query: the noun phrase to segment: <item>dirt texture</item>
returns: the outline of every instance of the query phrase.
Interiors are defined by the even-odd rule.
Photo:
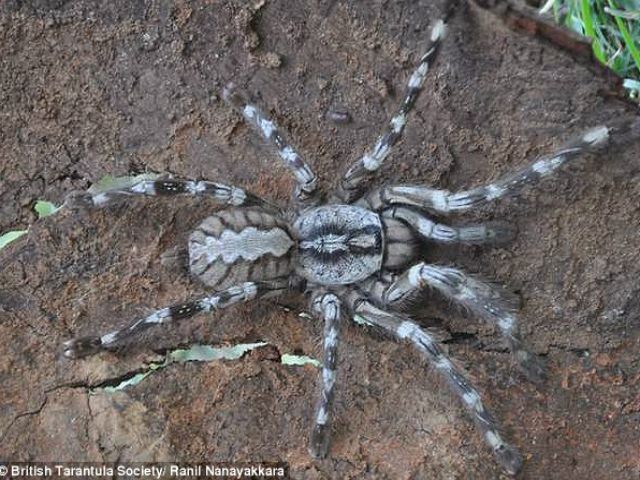
[[[0,252],[0,460],[151,461],[287,461],[295,479],[494,479],[503,475],[458,401],[409,346],[390,342],[348,322],[343,331],[331,458],[315,462],[306,452],[315,398],[318,369],[281,365],[280,354],[298,352],[320,359],[322,323],[296,315],[308,307],[302,296],[245,306],[150,331],[120,350],[73,362],[60,357],[62,342],[76,336],[105,331],[153,309],[203,294],[204,288],[161,268],[160,253],[186,240],[189,230],[216,207],[205,201],[143,199],[82,215],[66,211],[36,222],[32,207],[37,198],[60,204],[71,190],[85,189],[104,176],[166,171],[176,176],[228,181],[279,201],[287,201],[293,182],[274,154],[219,97],[222,87],[231,80],[245,87],[282,128],[319,175],[325,189],[336,184],[339,173],[371,145],[397,107],[408,76],[442,4],[425,0],[360,2],[260,0],[252,1],[126,1],[6,0],[0,3],[0,232],[31,226],[28,234]],[[455,265],[503,283],[523,297],[521,320],[524,337],[548,363],[549,381],[539,388],[524,381],[492,328],[432,295],[418,311],[420,320],[449,330],[448,352],[468,371],[509,437],[526,458],[522,479],[637,479],[640,475],[640,161],[640,141],[586,160],[517,199],[504,200],[451,221],[502,219],[516,224],[518,238],[505,248],[433,247],[428,260]],[[461,5],[401,140],[382,169],[378,181],[410,181],[452,189],[478,185],[522,165],[587,128],[638,112],[613,94],[610,82],[550,43],[509,29],[495,15],[471,3]],[[173,349],[195,343],[227,345],[256,340],[271,344],[236,361],[173,364],[126,390],[111,395],[98,387],[116,384]],[[349,112],[351,123],[335,122],[336,113]]]

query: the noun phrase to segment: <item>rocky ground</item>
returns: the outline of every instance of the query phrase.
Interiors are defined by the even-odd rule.
[[[220,89],[231,80],[243,86],[278,122],[328,187],[335,185],[337,176],[372,143],[395,110],[431,23],[442,10],[438,2],[232,1],[216,2],[5,0],[0,6],[0,232],[31,226],[29,233],[0,252],[0,460],[213,461],[281,460],[290,463],[292,478],[493,479],[502,474],[459,403],[409,346],[393,344],[351,323],[344,327],[332,457],[316,462],[307,455],[306,444],[314,402],[317,368],[282,365],[280,355],[291,352],[320,358],[321,324],[296,314],[307,307],[301,298],[237,307],[221,314],[151,331],[124,349],[71,363],[60,356],[63,340],[120,325],[141,313],[204,293],[202,287],[162,269],[159,254],[184,240],[190,230],[215,207],[188,199],[136,202],[78,215],[65,211],[37,222],[32,207],[39,198],[60,204],[69,191],[86,188],[104,176],[166,171],[180,177],[227,180],[284,203],[293,183],[274,155],[220,98]],[[432,248],[428,259],[457,265],[504,283],[523,297],[521,321],[526,339],[548,363],[549,381],[539,388],[525,382],[492,329],[433,295],[417,312],[421,320],[450,330],[449,351],[466,369],[526,460],[521,479],[631,479],[640,476],[640,299],[640,186],[640,140],[582,162],[519,199],[505,200],[463,217],[470,220],[508,219],[520,230],[516,241],[502,248]],[[477,185],[523,164],[591,126],[638,113],[603,74],[552,43],[509,29],[498,17],[472,3],[460,8],[400,143],[381,172],[379,181],[412,181],[453,189]],[[161,360],[165,352],[194,343],[227,345],[256,341],[269,342],[236,361],[172,364],[118,394],[103,390]],[[332,119],[334,112],[349,112],[353,122],[338,125]]]

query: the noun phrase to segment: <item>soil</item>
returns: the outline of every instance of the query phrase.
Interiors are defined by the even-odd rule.
[[[367,150],[395,110],[429,27],[442,10],[439,2],[231,1],[128,1],[5,0],[0,6],[0,232],[30,226],[29,233],[0,252],[0,459],[16,461],[287,461],[293,478],[494,479],[503,475],[459,403],[409,346],[392,343],[350,323],[343,330],[332,454],[321,462],[306,454],[318,369],[283,365],[279,355],[293,352],[320,358],[321,323],[296,315],[307,307],[302,296],[234,308],[219,314],[152,330],[127,347],[73,363],[60,356],[60,345],[67,339],[109,329],[147,311],[204,293],[204,288],[161,268],[160,253],[184,241],[189,231],[214,208],[209,202],[186,199],[141,200],[79,215],[65,210],[37,222],[32,207],[39,198],[60,204],[71,190],[85,189],[104,176],[166,171],[178,177],[226,180],[279,201],[287,201],[293,181],[274,155],[220,98],[221,88],[231,80],[241,85],[273,116],[329,188],[348,164]],[[583,161],[517,199],[507,199],[451,221],[505,219],[518,226],[518,238],[505,248],[433,247],[428,259],[453,264],[504,283],[522,296],[521,325],[527,341],[548,363],[549,380],[539,388],[523,380],[493,329],[432,295],[418,311],[420,320],[449,330],[448,353],[464,366],[526,460],[521,479],[637,479],[640,475],[640,235],[640,141]],[[481,184],[517,167],[592,126],[638,113],[612,93],[611,82],[551,43],[511,30],[490,12],[471,3],[460,8],[402,139],[382,170],[378,181],[412,181],[452,189]],[[257,341],[270,343],[238,360],[170,365],[138,384],[113,395],[98,387],[117,384],[172,349],[195,343],[223,345]]]

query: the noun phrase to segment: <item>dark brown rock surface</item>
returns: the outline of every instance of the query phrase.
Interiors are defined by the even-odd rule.
[[[281,365],[277,353],[300,352],[319,359],[322,325],[294,313],[307,307],[301,298],[286,299],[293,312],[267,302],[151,331],[127,348],[72,363],[59,356],[63,340],[105,330],[150,310],[204,293],[203,288],[162,269],[159,254],[186,239],[190,230],[215,206],[191,200],[145,200],[77,215],[64,211],[37,222],[31,209],[38,198],[60,203],[69,191],[86,188],[105,175],[125,175],[149,171],[232,182],[284,202],[293,182],[272,151],[218,98],[221,89],[230,79],[246,86],[328,185],[374,141],[395,109],[431,22],[441,10],[434,2],[140,1],[7,0],[0,3],[0,232],[33,224],[28,234],[0,252],[0,459],[74,461],[232,461],[282,460],[290,463],[293,478],[494,479],[501,472],[458,402],[409,346],[393,344],[349,323],[344,329],[331,459],[314,462],[305,451],[316,391],[316,368]],[[640,474],[640,235],[640,141],[613,152],[589,158],[519,199],[507,199],[455,220],[507,219],[519,227],[516,242],[503,248],[434,248],[428,257],[497,279],[523,296],[521,323],[526,340],[548,360],[549,381],[539,389],[523,381],[493,330],[434,296],[420,311],[420,319],[452,330],[449,353],[465,366],[526,461],[522,479],[636,479]],[[400,143],[383,167],[380,179],[419,182],[455,190],[494,179],[588,128],[633,113],[633,107],[610,95],[611,83],[551,44],[507,29],[493,14],[471,5],[459,11]],[[161,353],[193,343],[230,344],[260,340],[275,345],[276,353],[257,350],[236,361],[168,365],[132,388],[111,395],[98,387],[113,384],[163,357]],[[352,116],[349,124],[335,124],[326,113],[337,108]]]

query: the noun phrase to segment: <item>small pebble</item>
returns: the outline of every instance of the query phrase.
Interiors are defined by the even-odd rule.
[[[331,110],[327,112],[327,118],[334,123],[339,124],[346,124],[351,122],[351,115],[347,111],[341,110]]]
[[[143,51],[151,51],[156,49],[160,38],[159,31],[158,27],[153,26],[142,34],[141,39],[141,47]]]
[[[326,79],[322,77],[318,77],[316,81],[317,81],[317,84],[320,91],[324,90],[329,85],[329,81]]]
[[[275,69],[279,68],[282,64],[282,60],[281,56],[274,52],[268,52],[261,57],[261,64],[268,68]]]

